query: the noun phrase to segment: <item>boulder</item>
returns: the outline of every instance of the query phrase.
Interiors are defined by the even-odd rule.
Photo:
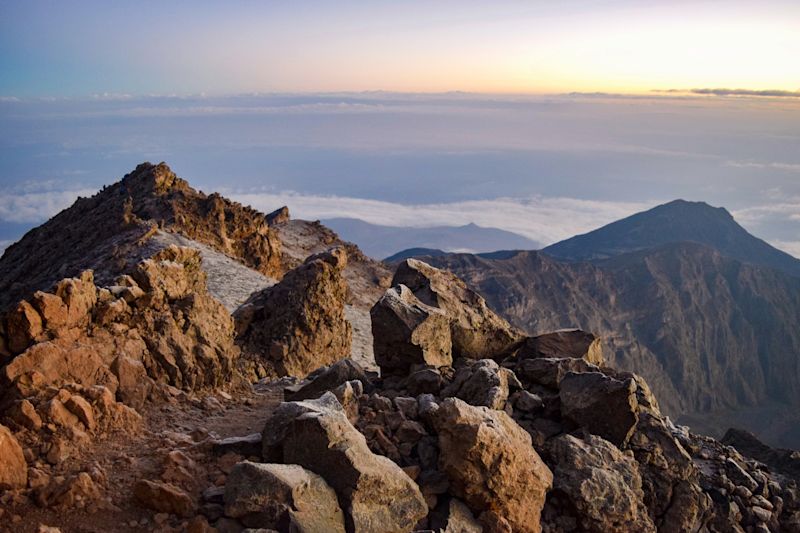
[[[600,436],[619,447],[625,446],[633,433],[639,418],[636,393],[637,387],[634,379],[619,380],[599,372],[575,373],[570,372],[561,380],[559,393],[562,416],[592,433]]]
[[[488,407],[492,409],[504,409],[510,393],[522,387],[511,370],[499,366],[493,359],[483,359],[467,363],[456,371],[453,381],[440,392],[443,397],[458,397],[471,405]]]
[[[8,410],[7,414],[11,420],[20,426],[37,432],[42,426],[42,419],[31,402],[26,399],[17,402]]]
[[[448,475],[452,494],[461,499],[476,513],[482,513],[481,520],[491,531],[505,521],[515,532],[534,533],[541,531],[540,518],[546,495],[553,482],[553,475],[533,448],[530,436],[504,412],[470,405],[458,399],[449,398],[442,403],[432,416],[438,435],[440,451],[438,467]]]
[[[286,402],[280,405],[264,427],[264,460],[299,465],[323,477],[336,492],[345,511],[348,530],[359,532],[409,532],[418,521],[427,515],[427,506],[417,485],[399,466],[387,458],[371,452],[364,437],[348,420],[341,406],[332,393],[325,393],[320,399],[297,402]]]
[[[379,301],[373,306],[370,313],[372,324],[373,343],[375,360],[385,374],[407,374],[410,368],[416,365],[428,365],[434,367],[449,366],[452,362],[452,349],[449,317],[442,311],[423,303],[403,284],[386,291]]]
[[[295,531],[307,533],[344,533],[344,517],[335,493],[323,478],[297,465],[267,464],[244,462],[236,465],[227,478],[224,498],[226,516],[239,519],[246,527],[273,529],[280,531]]]
[[[352,328],[345,316],[345,307],[348,291],[343,271],[347,263],[347,253],[340,247],[327,252],[310,256],[302,265],[288,272],[281,282],[254,295],[235,314],[238,335],[237,342],[242,346],[245,353],[267,365],[275,376],[286,376],[305,377],[313,370],[350,356],[352,339]]]
[[[514,369],[516,375],[525,386],[540,385],[554,389],[558,389],[563,378],[570,372],[580,373],[587,372],[599,372],[600,368],[581,359],[575,358],[534,358],[532,359],[523,359],[516,362]]]
[[[581,531],[598,533],[655,532],[656,528],[648,514],[645,504],[641,478],[636,461],[602,438],[588,434],[583,440],[571,435],[562,435],[548,442],[548,450],[554,477],[553,494],[557,495],[565,509],[574,511]],[[569,514],[568,510],[556,510],[557,515]]]
[[[0,425],[0,490],[25,488],[27,484],[27,476],[28,468],[24,457],[23,450],[16,438],[6,426]]]
[[[462,502],[456,498],[448,498],[445,502],[441,503],[431,514],[431,528],[440,533],[483,533],[483,528],[480,523],[476,520],[467,506]]]
[[[161,512],[173,514],[186,518],[194,515],[194,504],[190,496],[181,489],[171,484],[146,480],[140,480],[134,486],[134,496],[140,505],[146,508]]]
[[[553,332],[526,338],[520,343],[514,354],[517,359],[538,358],[574,358],[583,359],[589,363],[599,366],[605,364],[601,340],[590,333],[577,329],[564,329]]]
[[[495,358],[504,354],[519,340],[523,337],[522,333],[490,309],[483,298],[452,273],[438,269],[416,259],[406,259],[398,265],[392,282],[393,286],[404,285],[410,289],[419,300],[428,305],[443,310],[451,319],[452,348],[454,357],[461,357],[473,359]]]
[[[43,331],[41,316],[31,304],[23,300],[6,316],[6,331],[8,347],[13,353],[18,353],[22,352],[29,346],[36,341]]]
[[[309,375],[308,381],[286,391],[287,400],[294,401],[317,398],[326,392],[331,391],[349,381],[360,381],[366,390],[371,389],[371,381],[362,367],[355,361],[348,358],[337,362],[327,367],[322,368]]]

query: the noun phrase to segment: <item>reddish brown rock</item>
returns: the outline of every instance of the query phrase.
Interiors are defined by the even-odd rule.
[[[144,480],[139,480],[134,487],[134,496],[139,504],[149,509],[172,514],[182,517],[189,517],[194,515],[194,504],[191,498],[187,493],[171,484]]]
[[[531,437],[504,412],[469,405],[459,399],[449,398],[434,413],[434,424],[437,429],[440,449],[439,466],[450,479],[452,493],[462,499],[475,513],[489,513],[482,520],[484,524],[493,527],[498,523],[493,517],[501,517],[516,531],[525,533],[541,531],[540,517],[546,494],[553,482],[553,475],[532,447]]]
[[[23,450],[18,441],[7,427],[0,425],[0,490],[25,488],[27,481],[27,474],[28,468],[24,457]]]
[[[238,336],[237,340],[247,356],[255,358],[269,367],[276,376],[304,377],[313,370],[350,356],[353,330],[344,313],[348,285],[341,274],[347,263],[346,253],[341,247],[331,251],[311,256],[302,265],[287,273],[280,283],[253,296],[236,314]]]
[[[8,348],[14,353],[19,353],[23,351],[35,341],[42,334],[42,321],[41,317],[34,307],[26,301],[21,301],[13,311],[6,316],[6,329]]]

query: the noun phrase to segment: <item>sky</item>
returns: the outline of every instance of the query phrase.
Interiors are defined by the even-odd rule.
[[[203,93],[361,91],[441,92],[445,91],[545,93],[579,91],[643,92],[656,89],[739,88],[754,90],[800,90],[800,3],[793,0],[679,0],[643,2],[636,0],[491,1],[457,0],[376,0],[357,2],[351,0],[265,1],[158,0],[123,1],[1,0],[0,5],[0,96],[76,96],[92,94],[170,94]]]
[[[350,216],[385,225],[419,226],[476,224],[510,230],[548,244],[678,197],[727,207],[749,231],[800,257],[800,2],[685,2],[581,1],[547,2],[397,1],[220,2],[190,1],[132,2],[0,1],[0,249],[75,200],[117,180],[143,160],[164,161],[199,189],[218,191],[267,212],[287,203],[295,216],[312,219]]]

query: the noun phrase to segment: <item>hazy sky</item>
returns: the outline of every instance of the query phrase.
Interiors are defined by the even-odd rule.
[[[123,1],[4,0],[0,2],[0,96],[50,95],[212,93],[381,90],[402,91],[558,92],[571,91],[648,91],[653,89],[728,88],[800,90],[800,3],[795,0],[713,1],[564,0],[560,1],[384,0],[322,0],[297,2],[241,0]]]
[[[728,207],[748,229],[800,257],[800,1],[491,1],[200,1],[0,1],[0,248],[76,199],[118,179],[142,160],[166,161],[182,176],[205,191],[217,190],[267,211],[287,203],[297,217],[353,216],[388,225],[432,225],[476,223],[511,230],[547,244],[677,197]]]

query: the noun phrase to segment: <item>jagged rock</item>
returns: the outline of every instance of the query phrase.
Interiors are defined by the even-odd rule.
[[[517,362],[514,368],[516,376],[526,385],[536,384],[551,388],[558,389],[563,378],[570,372],[580,373],[591,372],[600,372],[599,368],[582,359],[566,358],[535,358],[533,359],[523,359]]]
[[[538,533],[541,529],[540,516],[546,493],[552,485],[553,479],[552,473],[532,447],[530,436],[505,413],[482,407],[474,407],[456,398],[449,398],[442,403],[433,415],[440,445],[439,465],[450,480],[452,493],[465,501],[474,512],[490,513],[480,520],[490,529],[497,527],[496,517],[502,517],[514,531]]]
[[[374,341],[374,354],[376,362],[385,374],[397,373],[404,374],[414,365],[427,365],[435,367],[449,366],[452,362],[452,350],[449,317],[442,311],[423,303],[403,284],[386,291],[383,296],[371,309],[372,330]]]
[[[553,495],[568,500],[567,509],[575,509],[580,530],[595,533],[655,532],[655,526],[647,513],[643,500],[642,482],[636,461],[602,438],[589,434],[582,440],[570,435],[562,435],[549,442],[548,447],[554,478]],[[563,514],[564,511],[555,510],[555,514]]]
[[[290,214],[289,210],[287,206],[283,206],[266,215],[267,222],[271,225],[282,224],[290,220]]]
[[[522,333],[511,326],[502,318],[489,309],[485,301],[479,294],[468,288],[462,280],[449,272],[441,270],[415,259],[406,259],[398,265],[392,282],[393,286],[404,285],[410,289],[418,299],[428,305],[445,311],[451,319],[451,331],[453,356],[473,359],[494,358],[505,353],[517,341],[522,338]]]
[[[134,495],[138,503],[147,508],[157,511],[173,514],[182,517],[189,517],[193,516],[194,508],[194,504],[191,498],[187,493],[171,484],[146,480],[139,480],[134,486]]]
[[[514,351],[514,355],[517,359],[536,358],[579,358],[598,366],[605,364],[601,340],[591,333],[576,329],[566,329],[531,337],[525,338]]]
[[[773,448],[760,441],[753,433],[740,429],[730,428],[722,438],[721,443],[732,446],[744,455],[768,465],[772,468],[800,482],[800,452],[784,449]]]
[[[417,522],[427,514],[427,507],[418,487],[400,467],[387,458],[373,454],[368,447],[365,437],[352,426],[333,394],[327,392],[320,399],[282,403],[265,425],[264,438],[264,460],[300,465],[321,476],[333,487],[344,507],[349,530],[360,532],[401,532],[411,530]]]
[[[439,505],[431,515],[431,528],[440,533],[483,533],[483,527],[474,517],[467,506],[462,502],[456,498],[451,498]]]
[[[248,435],[239,437],[231,437],[212,442],[214,454],[221,456],[229,453],[233,453],[245,457],[257,457],[261,455],[262,445],[262,435],[258,433]]]
[[[227,516],[239,519],[245,526],[253,528],[270,528],[283,531],[296,531],[310,533],[344,533],[344,517],[335,493],[323,478],[297,465],[265,464],[245,462],[236,465],[228,477],[225,489],[225,511]]]
[[[225,308],[208,294],[198,251],[174,246],[163,250],[141,263],[133,275],[146,294],[137,301],[131,316],[126,319],[126,324],[90,324],[84,327],[90,318],[96,290],[89,272],[78,279],[67,279],[58,285],[57,292],[64,301],[68,311],[67,325],[82,325],[78,333],[36,343],[17,356],[0,371],[0,384],[5,385],[7,399],[15,397],[28,397],[50,385],[57,386],[70,383],[105,386],[116,394],[119,383],[115,370],[126,383],[119,398],[131,400],[138,408],[147,394],[150,380],[142,379],[141,368],[131,369],[141,362],[150,378],[188,389],[216,386],[229,382],[233,372],[233,360],[239,353],[233,342],[233,322]],[[126,357],[134,362],[121,364]]]
[[[704,494],[699,486],[698,470],[691,457],[665,424],[659,413],[646,409],[642,409],[634,432],[630,439],[629,446],[638,462],[645,495],[645,502],[659,530],[667,532],[698,531],[708,518],[709,497]]]
[[[6,426],[0,425],[0,490],[25,488],[27,482],[28,470],[22,448],[17,440],[11,432]]]
[[[21,301],[17,306],[6,318],[6,331],[8,347],[14,353],[19,353],[23,351],[34,342],[42,333],[42,321],[41,317],[34,307],[26,301]]]
[[[287,273],[281,282],[255,295],[236,313],[238,341],[247,353],[261,358],[262,362],[270,365],[275,375],[304,377],[317,368],[350,356],[353,329],[343,313],[347,295],[347,285],[342,275],[347,262],[346,252],[341,248],[311,256],[302,265]]]
[[[483,359],[468,363],[457,370],[452,382],[442,390],[441,395],[445,397],[458,397],[471,405],[488,407],[492,409],[504,409],[510,392],[520,389],[521,385],[511,370],[501,367],[494,361],[490,359]]]
[[[70,508],[78,505],[83,506],[88,506],[100,498],[100,490],[91,477],[87,472],[81,472],[62,480],[55,480],[46,487],[37,492],[36,498],[38,503],[44,507],[53,507]]]
[[[325,392],[333,390],[347,382],[358,380],[368,391],[371,386],[371,380],[362,367],[355,361],[349,358],[336,362],[330,366],[319,369],[308,376],[308,381],[288,390],[286,396],[287,400],[294,401],[317,398]]]
[[[561,412],[564,417],[589,431],[606,439],[619,447],[625,446],[638,423],[638,404],[636,396],[636,382],[632,378],[622,381],[598,372],[588,372],[586,373],[569,373],[561,380],[559,395],[561,402]]]
[[[17,402],[8,410],[7,414],[11,420],[20,426],[24,427],[37,432],[42,426],[42,419],[31,402],[26,399],[24,399]]]
[[[111,363],[110,368],[111,372],[117,377],[118,382],[117,397],[121,401],[137,410],[141,409],[145,403],[149,395],[152,388],[152,381],[147,375],[147,371],[143,363],[130,357],[124,355],[120,355]]]
[[[404,383],[407,390],[412,394],[416,396],[423,394],[436,394],[438,395],[445,383],[444,379],[441,373],[438,369],[426,368],[411,373],[406,379]]]

